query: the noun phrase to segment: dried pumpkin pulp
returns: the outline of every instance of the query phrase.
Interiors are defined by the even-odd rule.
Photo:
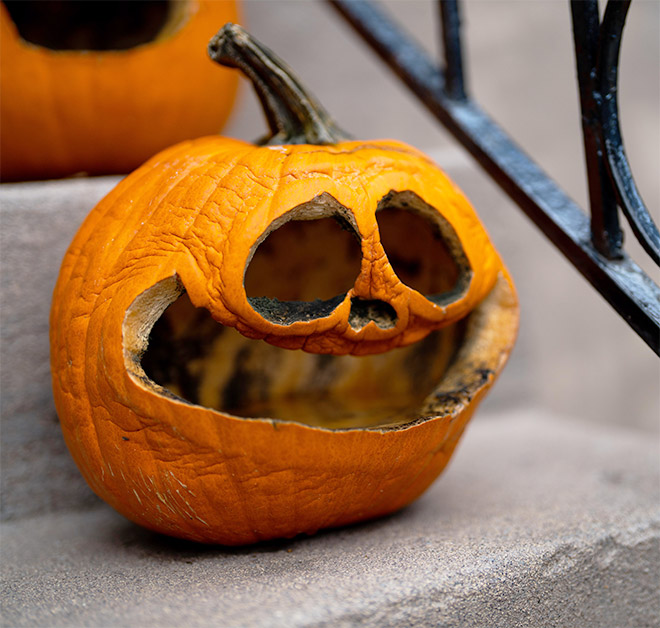
[[[55,398],[66,441],[80,469],[95,492],[128,518],[153,530],[198,541],[235,545],[317,531],[390,513],[417,498],[445,466],[469,418],[503,366],[514,341],[519,313],[512,281],[466,198],[425,155],[397,141],[348,141],[275,57],[236,26],[227,25],[210,44],[211,55],[220,62],[240,67],[256,84],[273,134],[262,146],[216,136],[180,144],[159,154],[122,181],[88,216],[66,255],[55,292],[51,321],[52,367]]]

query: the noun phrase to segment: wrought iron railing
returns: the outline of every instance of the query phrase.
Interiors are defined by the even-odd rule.
[[[660,288],[622,249],[623,238],[619,222],[619,207],[627,219],[634,234],[656,264],[660,264],[660,235],[636,187],[622,143],[617,105],[617,83],[620,44],[630,0],[609,0],[601,22],[597,0],[571,0],[571,8],[591,213],[590,217],[531,159],[507,135],[469,96],[464,80],[460,18],[460,0],[439,0],[439,11],[442,30],[444,65],[440,65],[373,0],[328,0],[357,32],[454,136],[476,159],[486,171],[537,225],[563,254],[601,294],[655,352],[660,356]]]

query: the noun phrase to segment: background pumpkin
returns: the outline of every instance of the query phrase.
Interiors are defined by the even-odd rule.
[[[444,468],[467,421],[505,363],[517,332],[518,308],[512,281],[465,197],[422,153],[394,141],[344,141],[325,113],[282,68],[281,64],[237,27],[225,26],[210,48],[216,59],[242,68],[255,82],[273,133],[264,148],[221,137],[204,138],[167,149],[121,182],[91,213],[74,240],[63,263],[51,313],[51,346],[54,395],[67,444],[87,481],[98,494],[130,519],[158,531],[199,541],[240,544],[346,524],[391,512],[415,499]],[[273,312],[245,293],[244,275],[273,229],[289,221],[315,221],[335,215],[360,239],[361,258],[355,284],[337,300],[305,302],[291,320],[279,320],[282,303],[272,300]],[[434,299],[402,283],[384,250],[378,216],[395,197],[401,211],[429,218],[450,275],[446,299]],[[359,325],[350,319],[356,300],[365,305]],[[306,295],[306,271],[290,278]],[[287,245],[270,255],[273,261],[288,254]],[[383,311],[394,314],[383,324]],[[253,338],[263,338],[282,351]]]
[[[11,10],[16,15],[25,14],[40,27],[30,29],[30,23],[21,27],[48,45],[65,48],[55,50],[23,39],[5,4],[0,2],[0,175],[5,181],[66,176],[81,172],[92,174],[126,173],[135,168],[158,151],[181,140],[219,131],[228,117],[234,100],[237,83],[234,73],[217,70],[203,52],[203,46],[214,33],[218,23],[236,19],[237,8],[235,0],[164,0],[160,2],[34,2],[18,2]],[[110,14],[123,10],[127,17],[139,15],[142,8],[152,12],[160,7],[161,22],[148,34],[149,40],[136,44],[108,36],[108,27],[94,31],[102,37],[99,44],[104,50],[78,50],[66,49],[81,44],[95,43],[86,38],[84,29],[74,30],[67,41],[58,41],[58,35],[67,29],[53,21],[54,9],[60,10],[69,18],[71,5],[77,9],[72,13],[111,8]]]

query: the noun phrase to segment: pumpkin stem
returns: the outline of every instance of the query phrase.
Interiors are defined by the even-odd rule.
[[[222,65],[240,69],[252,82],[265,113],[271,134],[258,143],[262,145],[301,144],[325,145],[338,143],[347,139],[347,134],[340,130],[317,100],[307,92],[294,76],[289,67],[272,52],[254,39],[240,26],[228,22],[210,41],[208,51],[212,60]]]

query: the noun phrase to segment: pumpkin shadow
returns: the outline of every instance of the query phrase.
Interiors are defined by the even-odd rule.
[[[410,515],[414,509],[413,504],[401,510],[375,519],[337,527],[324,529],[312,534],[299,534],[292,538],[267,540],[248,545],[238,546],[225,546],[217,544],[206,544],[172,537],[146,529],[128,520],[122,520],[114,531],[115,540],[127,552],[170,561],[187,561],[211,558],[230,557],[284,553],[292,552],[294,548],[304,546],[312,547],[319,544],[338,543],[347,535],[360,534],[373,535],[379,528],[390,525],[395,521]]]

